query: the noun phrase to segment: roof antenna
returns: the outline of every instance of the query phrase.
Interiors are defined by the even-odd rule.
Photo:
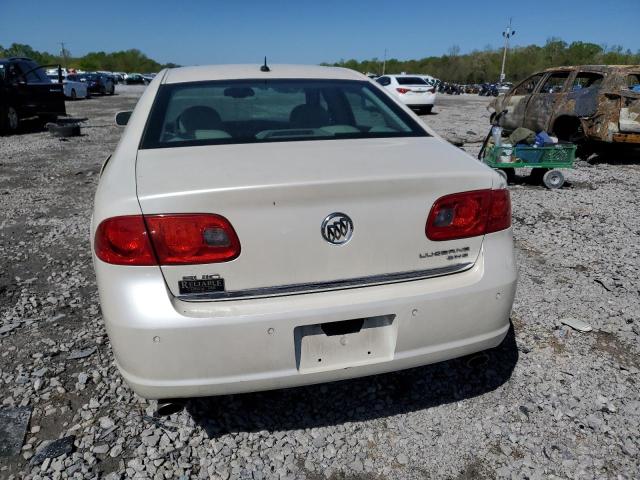
[[[263,72],[270,72],[270,69],[268,65],[267,64],[267,58],[265,55],[264,60],[264,64],[260,67],[260,71]]]

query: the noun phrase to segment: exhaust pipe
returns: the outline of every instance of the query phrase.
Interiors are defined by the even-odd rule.
[[[156,416],[168,416],[178,412],[182,411],[186,404],[186,399],[162,399],[158,401],[156,412]]]

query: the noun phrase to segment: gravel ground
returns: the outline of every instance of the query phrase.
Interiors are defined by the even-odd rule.
[[[482,355],[387,375],[288,390],[194,400],[183,413],[155,419],[153,404],[135,396],[118,375],[101,318],[88,243],[89,217],[101,163],[114,148],[121,130],[111,124],[114,112],[133,106],[142,89],[126,86],[115,96],[68,103],[69,113],[87,118],[82,137],[61,141],[31,127],[24,134],[0,138],[0,450],[0,478],[165,478],[318,479],[637,478],[640,474],[639,296],[640,168],[630,157],[593,158],[568,173],[568,184],[560,191],[548,191],[522,177],[511,187],[520,281],[512,317],[513,328],[501,347]],[[441,97],[434,114],[423,118],[439,132],[466,140],[465,149],[474,153],[487,129],[486,99],[474,96]],[[591,324],[593,331],[583,334],[560,323],[572,317]],[[18,425],[29,418],[24,437]],[[15,435],[17,446],[5,440]]]

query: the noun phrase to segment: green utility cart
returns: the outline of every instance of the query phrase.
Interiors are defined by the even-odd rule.
[[[537,147],[525,145],[507,146],[487,146],[482,159],[486,164],[500,173],[509,183],[515,175],[515,168],[532,168],[531,176],[544,184],[549,189],[560,189],[564,183],[564,176],[559,169],[573,168],[575,157],[576,145],[568,143],[561,143],[549,146]]]

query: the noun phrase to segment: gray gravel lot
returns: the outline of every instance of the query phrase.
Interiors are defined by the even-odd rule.
[[[12,137],[0,137],[0,408],[0,433],[11,411],[30,418],[20,452],[0,448],[0,478],[168,478],[315,479],[640,478],[640,332],[639,303],[640,168],[630,153],[581,161],[567,176],[567,186],[551,192],[520,177],[511,188],[520,281],[512,316],[513,329],[501,347],[482,355],[392,374],[289,390],[194,400],[183,413],[155,419],[154,405],[135,396],[118,375],[100,313],[88,242],[92,200],[101,164],[118,142],[120,131],[112,122],[114,112],[134,106],[142,87],[119,87],[117,96],[67,103],[68,112],[87,119],[82,137],[61,141],[34,129]],[[464,138],[466,151],[476,152],[487,128],[486,98],[466,96],[440,98],[434,114],[422,118],[444,135]],[[567,318],[582,319],[594,328],[582,334],[560,323]]]

